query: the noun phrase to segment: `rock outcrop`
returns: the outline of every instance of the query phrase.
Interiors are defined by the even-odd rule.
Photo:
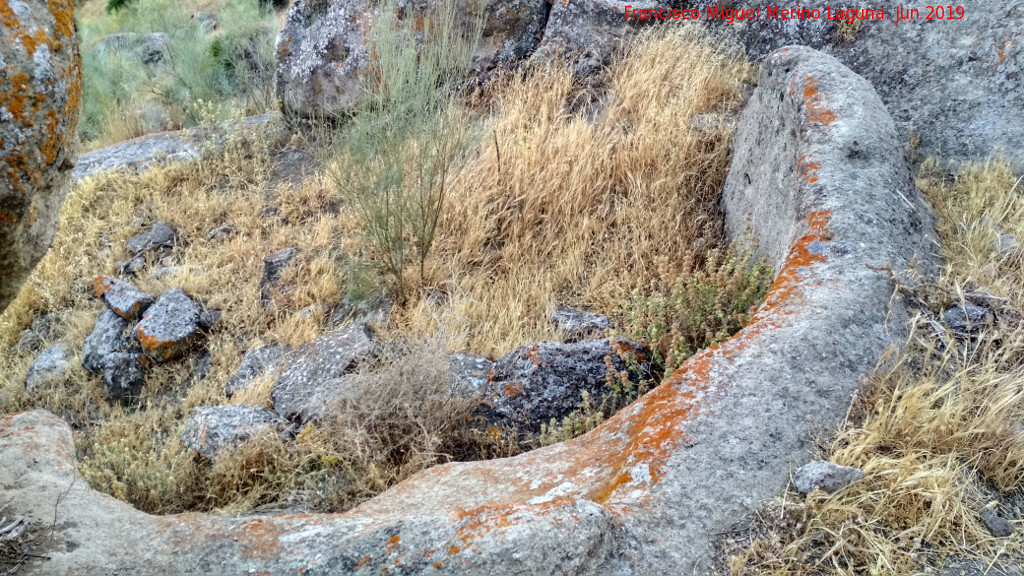
[[[0,417],[0,489],[17,513],[54,530],[43,551],[23,567],[26,574],[144,573],[149,574],[297,573],[486,574],[702,574],[716,550],[715,535],[729,529],[760,501],[783,492],[793,470],[807,461],[817,437],[842,422],[859,382],[891,343],[905,340],[906,303],[893,299],[889,278],[871,266],[903,267],[917,254],[927,257],[932,249],[930,214],[912,181],[893,122],[870,84],[830,57],[806,48],[788,47],[766,57],[758,86],[739,122],[723,203],[730,234],[743,223],[762,239],[761,250],[777,268],[776,281],[748,326],[726,343],[694,355],[656,388],[584,436],[508,459],[441,465],[420,473],[345,514],[231,517],[217,514],[147,515],[88,488],[77,475],[70,429],[60,418],[38,411]],[[125,533],[145,547],[125,546]]]
[[[69,188],[71,174],[78,157],[77,131],[82,97],[81,63],[72,0],[11,0],[0,5],[0,272],[0,312],[12,300],[36,263],[50,247],[56,228],[61,204]]]
[[[372,63],[371,36],[375,24],[380,21],[380,5],[364,0],[299,0],[291,4],[276,41],[277,65],[275,76],[276,93],[283,113],[311,117],[328,117],[352,112],[360,99],[365,75]],[[481,39],[473,55],[473,68],[483,71],[514,64],[532,52],[543,32],[550,6],[545,0],[488,0],[483,7],[485,20]],[[409,5],[403,17],[421,20],[438,3],[434,0]],[[459,19],[468,20],[480,9],[476,3],[459,1],[455,9]]]
[[[1024,4],[1016,0],[991,0],[981,3],[964,5],[964,19],[927,19],[931,3],[919,1],[900,3],[901,11],[916,10],[920,19],[896,21],[895,7],[862,0],[847,3],[842,7],[884,9],[886,20],[863,20],[843,37],[836,20],[807,18],[787,20],[765,19],[765,4],[760,2],[762,20],[727,22],[715,19],[710,23],[721,35],[738,36],[753,59],[759,60],[779,46],[803,44],[827,52],[872,83],[901,130],[903,141],[909,140],[910,127],[921,137],[918,157],[935,155],[951,161],[983,160],[997,147],[1019,167],[1024,165],[1024,87],[1024,44],[1019,40],[1024,34]],[[802,1],[801,7],[824,11],[829,4],[834,15],[836,4],[825,1]],[[716,0],[701,0],[691,3],[705,14],[705,7],[725,4]],[[736,9],[758,6],[758,0],[741,0],[732,3]]]

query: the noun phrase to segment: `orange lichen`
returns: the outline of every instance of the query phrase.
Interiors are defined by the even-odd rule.
[[[524,388],[522,384],[518,382],[511,382],[504,385],[502,391],[505,396],[510,398],[514,398],[522,394]]]
[[[797,168],[803,178],[809,183],[817,183],[819,179],[817,173],[817,171],[821,166],[819,162],[812,161],[810,156],[806,155],[800,155],[797,160]]]
[[[267,560],[276,556],[279,549],[279,542],[280,530],[271,519],[255,517],[242,523],[239,527],[239,533],[245,537],[239,539],[240,553],[246,557],[262,560]]]
[[[360,559],[355,568],[358,571],[363,569],[371,560],[371,556],[367,555]]]
[[[93,291],[97,297],[101,297],[108,293],[113,287],[114,279],[104,275],[99,275],[94,279],[93,286]]]
[[[824,125],[831,125],[837,118],[835,112],[823,106],[821,103],[822,98],[817,88],[817,80],[811,76],[806,76],[804,83],[803,98],[808,120]]]

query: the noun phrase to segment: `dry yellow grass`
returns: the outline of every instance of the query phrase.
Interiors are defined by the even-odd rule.
[[[745,61],[704,43],[693,29],[651,36],[626,55],[610,74],[607,100],[593,120],[586,111],[570,112],[575,92],[567,69],[550,69],[511,79],[496,98],[497,116],[484,127],[479,157],[459,171],[451,185],[450,209],[445,213],[427,273],[428,289],[446,293],[450,304],[440,311],[422,299],[397,319],[405,329],[432,331],[441,319],[465,326],[463,347],[487,355],[499,355],[530,341],[558,337],[544,315],[554,304],[571,303],[613,314],[625,291],[651,280],[665,263],[681,262],[688,251],[701,252],[720,242],[721,233],[716,204],[727,168],[729,131],[723,127],[700,131],[690,125],[696,115],[728,113],[739,104],[742,84],[751,74]]]
[[[1021,362],[1022,266],[1022,250],[997,250],[996,240],[1000,234],[1024,232],[1024,191],[1019,189],[1020,182],[1005,163],[995,160],[983,165],[965,166],[953,177],[946,177],[935,162],[925,163],[918,184],[934,205],[946,265],[938,286],[932,287],[953,304],[967,293],[984,292],[1007,300],[994,302],[1000,322],[987,333],[978,337],[974,346],[945,346],[953,337],[935,332],[934,326],[920,318],[906,348],[883,360],[856,403],[846,426],[823,449],[823,456],[837,464],[860,467],[866,478],[830,496],[818,491],[805,497],[787,494],[760,511],[750,541],[733,552],[728,565],[733,575],[876,574],[916,574],[951,557],[975,558],[984,566],[1022,558],[1020,538],[996,539],[981,525],[979,513],[998,492],[1012,496],[1024,483],[1024,433],[1018,424],[1024,419],[1024,366]]]
[[[343,297],[382,282],[369,271],[358,218],[341,200],[330,178],[317,171],[294,183],[278,183],[274,155],[298,142],[283,133],[262,131],[233,137],[220,154],[197,162],[158,168],[139,176],[109,175],[79,183],[65,201],[55,244],[11,306],[0,317],[0,411],[46,408],[74,423],[83,472],[93,485],[154,513],[196,509],[246,510],[272,502],[300,501],[334,509],[349,506],[426,466],[452,458],[473,458],[512,453],[518,448],[469,437],[451,426],[465,416],[463,407],[420,403],[420,428],[410,432],[402,422],[419,422],[393,403],[357,407],[284,447],[271,438],[255,439],[209,469],[181,450],[178,440],[190,410],[197,406],[244,402],[269,407],[269,382],[263,382],[228,401],[223,388],[248,348],[276,342],[297,346],[323,333],[327,314]],[[722,243],[716,204],[727,166],[729,130],[717,121],[736,108],[750,69],[743,59],[705,43],[692,28],[647,36],[609,72],[603,103],[596,110],[572,111],[579,92],[564,69],[544,69],[501,80],[491,110],[476,119],[484,135],[453,177],[449,202],[421,285],[382,329],[418,340],[441,337],[444,349],[497,356],[532,340],[559,338],[546,316],[554,304],[569,304],[615,314],[627,291]],[[90,294],[94,276],[113,273],[130,237],[159,219],[176,226],[181,240],[174,253],[176,263],[197,270],[154,281],[149,276],[161,263],[151,261],[132,283],[153,295],[178,286],[209,308],[224,311],[221,325],[204,341],[213,363],[208,377],[193,383],[190,359],[155,367],[149,373],[139,406],[108,405],[101,380],[80,368],[82,344],[103,305]],[[64,342],[75,356],[66,382],[29,394],[23,383],[35,353],[8,353],[32,319],[54,314],[63,330],[44,345]],[[301,252],[282,280],[295,288],[276,294],[270,309],[258,304],[264,256],[291,245]],[[402,456],[371,467],[369,453],[382,439],[407,447]],[[205,242],[205,233],[228,223],[234,231],[227,239]],[[700,130],[690,127],[696,115],[704,115]]]

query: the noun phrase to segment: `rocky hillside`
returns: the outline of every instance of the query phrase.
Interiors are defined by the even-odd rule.
[[[627,574],[1013,574],[1024,561],[1015,525],[1023,520],[1024,404],[1022,143],[1019,34],[1024,11],[1007,1],[929,18],[830,19],[831,7],[806,5],[807,17],[788,19],[754,4],[643,4],[632,20],[608,2],[391,5],[354,0],[251,5],[231,0],[192,5],[90,0],[79,12],[79,33],[68,32],[66,12],[36,1],[10,6],[0,28],[5,41],[0,111],[17,112],[3,157],[12,168],[0,206],[11,206],[0,262],[14,263],[0,286],[0,409],[0,565],[11,573],[252,573]],[[76,158],[78,113],[89,149],[165,128],[191,128],[121,141]],[[85,100],[75,90],[81,44]],[[127,531],[146,548],[118,545]]]

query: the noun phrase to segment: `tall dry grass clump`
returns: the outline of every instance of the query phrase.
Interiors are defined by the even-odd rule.
[[[486,355],[498,355],[532,340],[558,338],[544,315],[556,303],[573,302],[604,313],[614,313],[623,293],[653,278],[658,268],[682,261],[691,250],[701,254],[721,240],[721,226],[716,204],[727,169],[729,128],[719,121],[740,103],[742,85],[751,75],[746,60],[705,41],[696,29],[655,32],[637,43],[610,69],[606,99],[594,109],[574,110],[573,102],[580,96],[568,70],[556,66],[510,77],[496,93],[493,117],[483,125],[477,155],[452,177],[448,207],[442,217],[427,272],[426,292],[435,297],[414,302],[398,321],[411,329],[430,331],[442,321],[467,326],[464,347]],[[439,293],[446,304],[441,310],[431,304]]]
[[[952,558],[976,558],[983,567],[1022,557],[1020,539],[994,539],[979,520],[982,508],[1001,505],[999,494],[1012,499],[1024,482],[1024,365],[1021,361],[1022,312],[1021,249],[1007,245],[1006,234],[1021,234],[1024,223],[1021,182],[1004,162],[993,160],[985,164],[964,166],[954,175],[947,175],[933,160],[924,164],[918,184],[934,204],[945,266],[938,284],[915,286],[907,292],[921,296],[921,310],[907,347],[884,358],[855,403],[847,423],[821,451],[831,462],[863,469],[865,478],[829,496],[817,491],[805,497],[788,494],[761,510],[748,541],[733,554],[728,567],[734,575],[873,574],[919,574]],[[940,325],[942,307],[960,304],[969,298],[981,299],[996,312],[996,324],[979,333],[958,336]]]

